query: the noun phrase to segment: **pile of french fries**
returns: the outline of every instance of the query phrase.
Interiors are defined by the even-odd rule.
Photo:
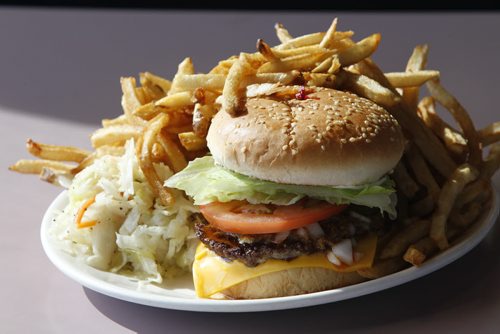
[[[208,73],[196,74],[190,58],[183,59],[172,81],[147,72],[139,74],[140,86],[133,77],[121,78],[123,114],[116,118],[102,121],[102,127],[92,134],[91,141],[95,151],[91,152],[71,147],[47,145],[28,140],[27,145],[28,151],[40,160],[19,160],[11,169],[18,172],[40,174],[43,180],[58,184],[61,176],[71,177],[103,155],[122,155],[126,140],[135,138],[139,165],[159,200],[166,206],[173,205],[174,199],[169,189],[164,187],[164,180],[155,172],[154,163],[165,162],[174,173],[183,169],[190,160],[207,153],[206,136],[212,117],[221,109],[235,117],[245,111],[247,87],[252,84],[261,83],[325,87],[349,91],[371,100],[387,109],[399,122],[407,139],[405,154],[393,172],[398,194],[398,221],[389,235],[380,240],[374,266],[359,273],[366,277],[374,278],[390,274],[409,265],[420,265],[428,258],[447,248],[471,226],[490,203],[491,197],[490,179],[500,166],[500,121],[479,130],[475,128],[469,115],[460,104],[439,82],[440,72],[426,69],[428,50],[427,45],[419,45],[414,49],[404,72],[384,73],[370,57],[378,47],[381,38],[380,34],[374,34],[355,43],[352,31],[338,31],[336,18],[327,31],[292,37],[283,25],[277,23],[275,27],[280,44],[272,47],[260,38],[257,42],[255,53],[244,53],[222,60]],[[436,104],[443,106],[456,120],[457,129],[448,124],[438,115]],[[419,100],[420,87],[427,85],[429,95]]]

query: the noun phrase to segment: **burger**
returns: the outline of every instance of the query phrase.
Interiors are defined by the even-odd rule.
[[[207,142],[211,155],[194,160],[184,170],[167,180],[167,186],[184,190],[200,208],[200,214],[195,224],[196,235],[201,241],[196,253],[193,268],[193,277],[197,295],[204,298],[232,298],[241,299],[286,296],[320,291],[358,283],[366,279],[357,272],[372,265],[378,238],[387,232],[390,221],[396,216],[394,184],[389,175],[402,156],[404,145],[404,139],[398,123],[385,109],[369,100],[348,92],[319,87],[283,86],[265,87],[261,85],[248,90],[245,114],[234,118],[222,110],[213,118],[207,137]]]

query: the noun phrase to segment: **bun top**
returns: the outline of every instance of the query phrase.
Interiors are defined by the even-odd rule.
[[[247,114],[233,118],[222,109],[214,118],[207,137],[208,146],[216,163],[236,172],[261,179],[281,183],[307,185],[350,186],[360,185],[376,181],[393,168],[401,158],[404,147],[404,138],[398,123],[386,110],[371,101],[351,93],[325,88],[308,88],[304,99],[297,99],[295,95],[302,88],[298,86],[281,86],[272,90],[272,95],[266,96],[249,97],[246,102]]]

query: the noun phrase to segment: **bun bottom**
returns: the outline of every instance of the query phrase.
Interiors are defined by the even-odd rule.
[[[342,273],[322,268],[295,268],[292,269],[275,272],[260,276],[246,281],[227,289],[221,292],[228,298],[235,299],[255,299],[290,296],[327,290],[359,283],[367,280],[356,272]]]

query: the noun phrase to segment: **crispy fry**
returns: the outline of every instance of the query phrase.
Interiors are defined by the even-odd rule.
[[[281,43],[283,43],[287,42],[292,39],[292,37],[286,28],[280,23],[276,23],[275,26],[276,34]]]
[[[423,70],[426,66],[427,62],[428,50],[428,46],[424,44],[425,45],[418,45],[414,48],[413,52],[408,61],[406,68],[406,72],[414,72]],[[420,87],[408,87],[403,89],[402,98],[403,102],[408,106],[409,110],[415,110],[418,104],[419,93]]]
[[[439,196],[440,188],[432,173],[424,159],[419,149],[411,145],[407,155],[405,155],[408,161],[408,165],[410,166],[417,181],[426,188],[428,193],[432,199],[433,202],[437,201]]]
[[[175,173],[185,168],[187,164],[187,162],[183,154],[176,143],[167,135],[161,132],[157,139],[162,146],[168,158],[169,166]]]
[[[175,75],[173,80],[169,92],[168,90],[168,95],[171,95],[182,91],[182,89],[178,84],[178,77],[184,75],[190,75],[195,73],[194,66],[190,57],[186,57],[178,66],[178,69],[176,75]]]
[[[200,137],[206,137],[208,130],[212,117],[216,114],[217,110],[215,109],[213,105],[208,105],[196,104],[193,113],[192,129],[195,134]]]
[[[222,109],[234,117],[244,112],[245,106],[245,89],[242,89],[240,83],[244,81],[246,76],[250,74],[255,74],[255,70],[251,67],[246,53],[242,53],[236,63],[231,68],[225,82],[222,95],[223,97]]]
[[[417,184],[409,174],[404,164],[400,161],[396,166],[394,170],[393,177],[396,183],[397,188],[408,198],[412,198],[416,194],[419,189],[419,187]]]
[[[258,73],[263,73],[286,72],[296,70],[304,71],[311,70],[315,68],[317,63],[322,61],[334,53],[331,51],[327,51],[314,54],[302,54],[269,62],[263,65],[258,69]]]
[[[213,91],[222,90],[224,86],[227,76],[226,74],[186,74],[184,75],[178,75],[176,78],[177,81],[176,84],[179,90],[186,91],[193,91],[198,88],[202,88]]]
[[[428,195],[410,204],[409,211],[411,216],[418,217],[424,217],[428,215],[433,211],[435,207],[435,203],[436,203],[434,199],[431,195]]]
[[[164,95],[168,93],[172,85],[172,83],[168,80],[153,74],[154,73],[148,72],[142,72],[144,73],[140,73],[140,81],[142,86],[151,87],[155,87],[160,90],[163,94]]]
[[[407,266],[404,260],[400,257],[395,257],[390,259],[380,260],[375,262],[372,267],[356,271],[365,278],[374,279],[389,275],[398,271],[402,269]]]
[[[335,18],[326,32],[324,36],[319,45],[324,48],[330,48],[334,41],[337,28],[337,24],[338,22],[337,18]]]
[[[469,115],[457,100],[449,93],[445,89],[437,80],[432,80],[427,82],[427,87],[432,96],[450,112],[460,126],[467,140],[467,144],[469,149],[469,163],[476,168],[480,167],[482,155],[482,151],[481,147],[480,138]]]
[[[137,139],[141,134],[143,128],[138,126],[126,125],[122,125],[118,126],[112,126],[96,130],[91,136],[91,142],[93,147],[97,148],[104,145],[123,145],[128,139],[132,138]]]
[[[274,53],[270,46],[266,43],[265,43],[263,39],[258,39],[257,42],[256,47],[259,53],[263,55],[268,61],[275,61],[279,59]]]
[[[464,164],[459,166],[443,186],[437,204],[437,208],[432,217],[432,221],[430,233],[430,237],[434,240],[440,249],[446,249],[449,245],[446,235],[446,225],[448,217],[456,198],[466,185],[476,179],[479,173],[475,168],[468,164]]]
[[[439,71],[429,70],[419,70],[421,71],[407,72],[397,72],[385,73],[385,75],[391,84],[395,87],[400,88],[413,87],[417,87],[422,85],[428,81],[432,79],[439,78],[440,74]]]
[[[408,109],[408,106],[399,104],[387,110],[397,119],[400,124],[410,135],[414,142],[419,148],[430,164],[443,176],[448,177],[456,169],[456,164],[448,154],[444,146],[432,132],[420,119],[415,113]],[[396,92],[383,73],[373,61],[368,58],[357,64],[358,69],[367,76],[379,82],[381,85],[390,89],[394,92]]]
[[[297,37],[289,40],[275,47],[275,49],[280,50],[291,49],[310,45],[319,44],[323,38],[325,34],[324,32],[317,32],[319,33],[314,33]]]
[[[425,237],[408,247],[403,257],[405,261],[413,265],[418,266],[422,264],[427,258],[435,254],[439,249],[434,240],[429,237]],[[446,235],[449,240],[452,240],[460,231],[460,230],[452,226],[447,230]]]
[[[374,80],[366,76],[342,70],[343,71],[339,71],[338,76],[341,81],[341,86],[363,97],[367,98],[384,107],[392,107],[399,103],[400,99],[390,90],[384,87]]]
[[[458,208],[453,208],[450,214],[450,221],[453,225],[461,227],[465,227],[469,225],[477,219],[481,212],[483,205],[483,200],[476,200],[471,203],[467,204],[462,210],[456,209]]]
[[[464,161],[468,150],[466,141],[461,133],[454,129],[437,115],[434,104],[434,99],[431,97],[424,97],[418,105],[418,115],[424,122],[444,143],[446,147],[458,161]]]
[[[122,77],[120,80],[121,87],[123,93],[121,102],[123,110],[125,115],[130,115],[136,109],[142,105],[142,104],[137,95],[136,90],[136,82],[135,78],[131,77]]]
[[[186,133],[181,133],[178,135],[181,145],[188,151],[198,151],[206,148],[207,144],[205,138],[199,136],[193,132],[184,132]]]
[[[350,47],[344,50],[341,50],[338,54],[339,62],[343,67],[351,65],[357,63],[362,60],[368,57],[376,50],[381,39],[381,34],[373,34]]]
[[[67,161],[80,162],[86,158],[91,152],[74,147],[66,146],[61,146],[44,144],[36,142],[31,139],[27,139],[26,145],[28,152],[33,155],[42,159],[52,160],[59,161]]]
[[[168,124],[169,120],[168,114],[160,114],[151,121],[147,129],[139,140],[137,147],[137,152],[139,165],[154,193],[159,199],[162,204],[167,207],[173,204],[175,200],[173,196],[169,190],[163,186],[164,180],[161,180],[155,170],[152,159],[152,149],[162,128]]]
[[[480,130],[479,131],[480,140],[483,145],[483,147],[486,146],[490,145],[496,142],[500,141],[500,121],[491,124]]]
[[[425,219],[424,220],[420,220],[406,226],[398,233],[387,243],[383,249],[380,254],[380,259],[386,259],[402,255],[411,244],[415,242],[428,235],[430,228],[431,221]]]
[[[21,159],[13,165],[9,167],[9,170],[21,173],[28,174],[40,174],[44,168],[50,169],[59,172],[70,172],[73,166],[57,161],[39,159],[41,160],[33,160]]]

